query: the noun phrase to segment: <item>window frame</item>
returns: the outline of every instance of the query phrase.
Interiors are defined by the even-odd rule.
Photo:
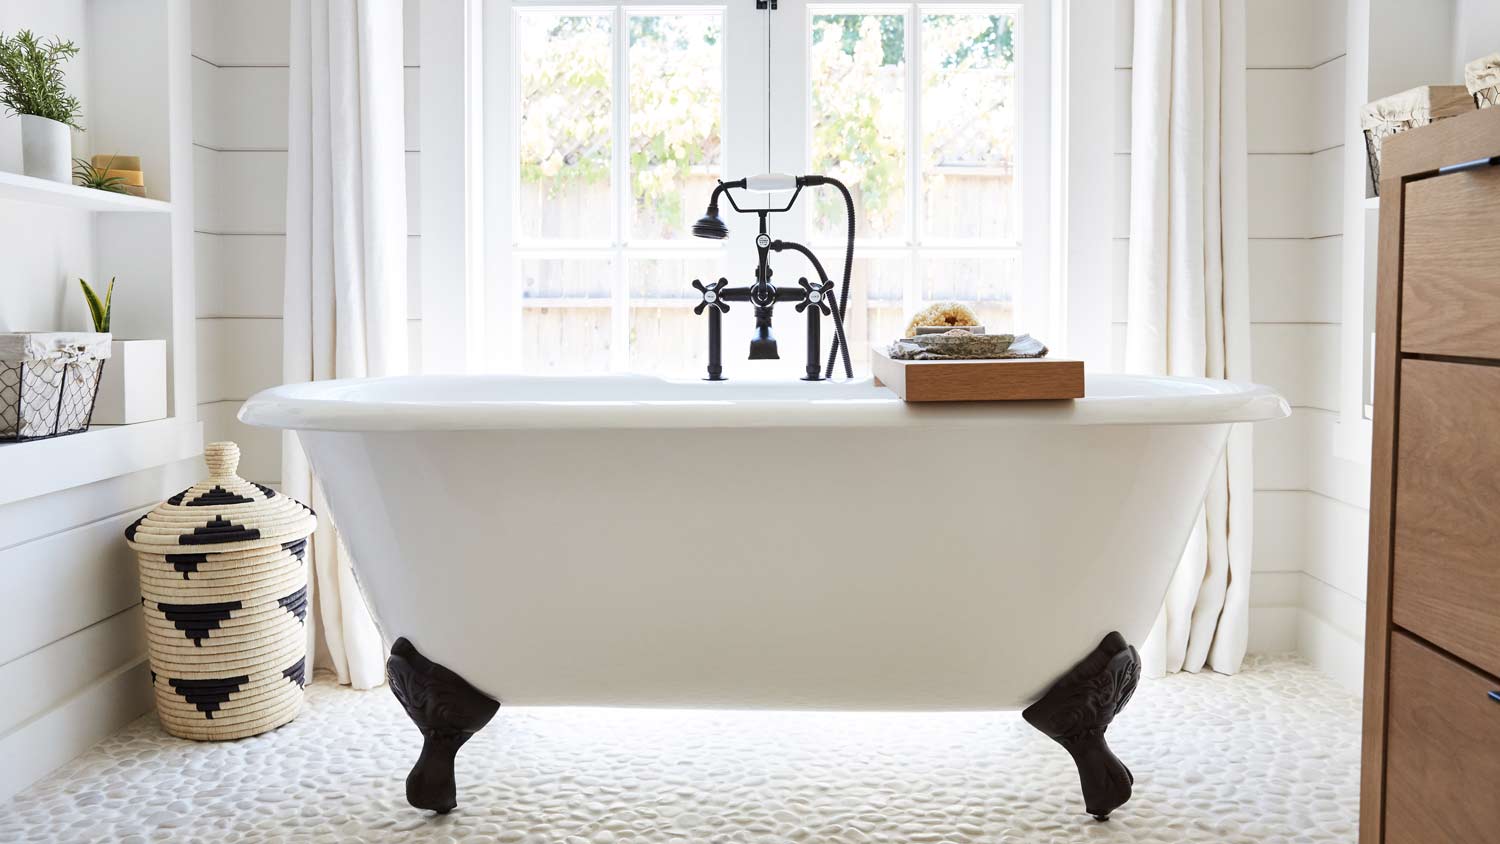
[[[724,115],[721,165],[724,176],[764,171],[767,152],[764,124],[742,107],[765,88],[764,25],[771,28],[772,44],[798,43],[797,62],[772,63],[772,93],[798,85],[801,117],[795,133],[780,127],[770,139],[776,169],[802,171],[807,160],[810,98],[805,93],[809,7],[854,6],[853,0],[781,0],[775,13],[756,12],[750,0],[719,3],[659,1],[645,3],[572,0],[564,4],[530,0],[458,0],[421,4],[423,63],[421,75],[423,267],[422,306],[423,368],[428,371],[517,371],[520,357],[502,350],[519,346],[521,312],[511,270],[516,245],[496,231],[509,232],[514,176],[510,167],[483,166],[495,154],[483,140],[512,133],[509,52],[498,61],[491,45],[512,43],[514,10],[623,8],[624,12],[722,7],[725,18]],[[1102,10],[1084,0],[1011,0],[1005,3],[945,0],[938,3],[889,3],[882,6],[929,11],[1004,6],[1019,8],[1018,82],[1023,100],[1023,136],[1018,139],[1018,183],[1023,179],[1022,278],[1015,295],[1017,327],[1048,338],[1055,350],[1066,351],[1070,335],[1104,368],[1109,347],[1110,237],[1111,180],[1098,181],[1115,161],[1110,109],[1099,109],[1100,90],[1113,89],[1117,37],[1111,3]],[[739,267],[754,251],[741,225],[728,242],[727,264]],[[508,335],[504,343],[482,342],[494,330]],[[1091,183],[1068,182],[1068,172],[1085,173]],[[920,152],[912,149],[910,167],[920,168]],[[876,245],[862,242],[857,254],[869,254]],[[1068,91],[1088,87],[1085,97],[1071,98]],[[629,325],[628,314],[616,321],[616,332]],[[693,246],[671,244],[668,249],[694,252]],[[617,39],[616,55],[628,47],[624,37]],[[1071,303],[1086,302],[1075,319]],[[1070,121],[1088,131],[1070,131]],[[616,73],[616,89],[627,83]]]

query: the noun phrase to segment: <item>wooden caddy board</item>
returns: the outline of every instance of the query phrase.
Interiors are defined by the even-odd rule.
[[[906,402],[965,401],[1056,400],[1082,398],[1086,392],[1083,361],[1046,358],[1022,359],[905,361],[891,359],[885,346],[872,346],[872,368],[876,385],[888,387]]]

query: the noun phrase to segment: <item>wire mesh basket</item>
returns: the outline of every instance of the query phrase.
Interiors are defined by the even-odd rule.
[[[1418,87],[1371,102],[1364,107],[1361,114],[1361,126],[1364,135],[1370,175],[1375,194],[1379,196],[1381,147],[1384,141],[1394,135],[1475,109],[1475,100],[1463,85],[1436,85]]]
[[[0,336],[0,441],[13,442],[46,438],[82,432],[88,429],[105,362],[109,355],[109,334],[9,334]]]
[[[1481,109],[1500,106],[1500,52],[1473,61],[1467,64],[1465,69],[1466,87],[1473,97],[1477,107]]]

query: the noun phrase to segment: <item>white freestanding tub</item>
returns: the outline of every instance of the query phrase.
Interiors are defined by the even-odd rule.
[[[393,686],[411,711],[410,695],[463,682],[506,704],[864,709],[1009,709],[1033,703],[1098,644],[1107,663],[1123,646],[1099,644],[1113,630],[1139,643],[1154,621],[1231,425],[1286,416],[1286,402],[1265,387],[1197,379],[1093,375],[1084,400],[909,405],[870,383],[671,382],[649,377],[432,376],[308,383],[267,389],[243,405],[242,422],[298,431],[384,636],[405,638],[392,661]],[[397,658],[416,660],[420,681],[397,675]],[[443,731],[412,714],[429,738]]]

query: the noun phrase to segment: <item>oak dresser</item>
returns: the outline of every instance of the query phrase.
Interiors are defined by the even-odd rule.
[[[1438,122],[1389,139],[1382,153],[1373,438],[1360,844],[1500,842],[1500,107]]]

